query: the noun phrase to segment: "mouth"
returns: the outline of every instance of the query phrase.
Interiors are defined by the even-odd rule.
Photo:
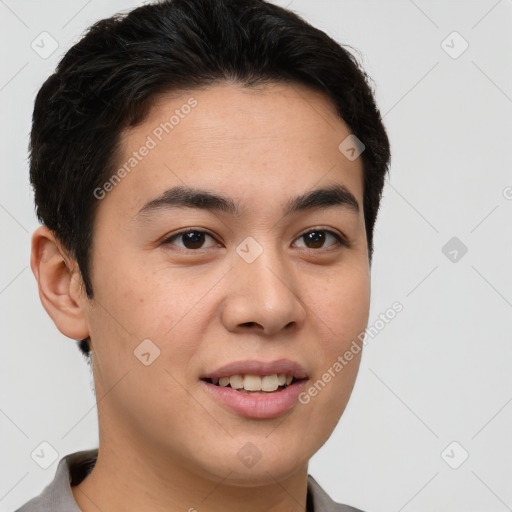
[[[251,361],[241,361],[228,364],[208,374],[201,375],[200,380],[204,387],[205,392],[219,404],[241,416],[254,419],[269,419],[283,415],[295,407],[298,402],[298,396],[307,384],[308,376],[304,368],[299,364],[289,360],[283,359],[271,362]]]
[[[265,395],[280,392],[298,382],[307,379],[301,378],[297,378],[292,375],[288,375],[284,373],[279,374],[265,375],[243,374],[239,374],[227,376],[200,379],[206,382],[214,385],[220,387],[230,388],[244,394],[257,395]]]

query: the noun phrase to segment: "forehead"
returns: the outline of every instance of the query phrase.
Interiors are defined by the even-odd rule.
[[[116,169],[125,168],[124,177],[110,195],[113,199],[123,194],[123,206],[135,209],[174,185],[195,186],[215,190],[250,203],[263,205],[278,195],[293,196],[307,189],[335,181],[344,184],[362,203],[363,187],[363,171],[361,158],[351,161],[342,154],[338,147],[351,133],[350,129],[336,113],[333,104],[321,93],[296,84],[270,84],[251,88],[225,83],[197,90],[176,92],[159,96],[142,123],[124,132],[121,139],[120,151]]]

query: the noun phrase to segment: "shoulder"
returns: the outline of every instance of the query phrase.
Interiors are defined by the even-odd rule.
[[[65,456],[59,461],[53,481],[48,484],[39,495],[33,498],[20,507],[14,512],[81,512],[74,498],[71,489],[71,484],[79,483],[85,476],[94,464],[97,456],[98,449],[76,452]]]
[[[308,475],[308,498],[311,498],[311,507],[314,512],[363,512],[361,510],[348,505],[340,504],[333,501],[311,475]]]

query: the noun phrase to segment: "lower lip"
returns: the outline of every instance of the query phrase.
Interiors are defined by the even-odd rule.
[[[247,394],[237,391],[229,387],[223,387],[215,385],[205,381],[201,381],[207,391],[215,396],[222,404],[227,406],[240,415],[249,418],[265,419],[277,417],[289,411],[298,401],[298,396],[306,385],[307,380],[301,380],[290,385],[282,390],[263,395]]]

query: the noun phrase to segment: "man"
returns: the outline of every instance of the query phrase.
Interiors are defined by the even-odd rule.
[[[54,481],[19,511],[229,511],[349,511],[358,509],[334,503],[308,473],[308,460],[329,438],[349,400],[359,365],[363,333],[368,322],[373,229],[390,157],[389,142],[364,72],[345,49],[291,12],[260,0],[172,0],[136,8],[130,14],[100,21],[67,54],[39,92],[35,104],[31,137],[31,175],[41,227],[33,234],[31,266],[36,277],[43,306],[63,334],[77,341],[92,365],[99,418],[100,448],[72,454],[60,460]]]

